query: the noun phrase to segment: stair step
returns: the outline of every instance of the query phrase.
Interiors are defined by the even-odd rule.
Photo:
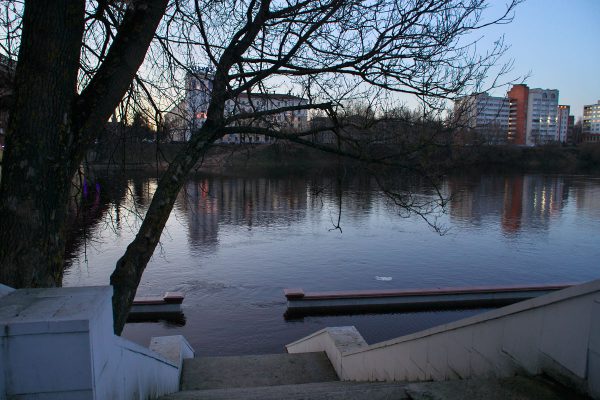
[[[396,383],[368,383],[338,382],[325,382],[275,386],[222,389],[183,391],[159,398],[162,400],[242,400],[278,400],[282,399],[291,400],[367,400],[406,400],[410,399],[404,391],[404,384]]]
[[[320,382],[337,381],[338,377],[324,351],[317,353],[287,354],[254,355],[250,356],[202,357],[184,360],[181,383],[181,391],[213,389],[241,388],[298,384]]]
[[[575,393],[570,389],[541,377],[517,377],[501,379],[471,379],[459,381],[433,382],[414,383],[406,385],[406,391],[411,400],[477,400],[481,399],[494,400],[514,399],[523,400],[582,400],[588,398]]]

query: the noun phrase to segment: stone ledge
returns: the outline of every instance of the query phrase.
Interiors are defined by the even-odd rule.
[[[90,287],[86,288],[59,288],[23,289],[14,291],[0,298],[0,337],[18,335],[48,333],[61,333],[84,332],[89,330],[89,321],[94,319],[98,315],[112,295],[112,287]]]

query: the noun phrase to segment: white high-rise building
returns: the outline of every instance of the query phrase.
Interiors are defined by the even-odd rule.
[[[194,67],[186,74],[185,81],[185,97],[168,112],[165,116],[165,121],[172,141],[178,142],[189,141],[192,132],[202,126],[206,119],[210,97],[212,91],[214,74],[207,68],[198,68]]]
[[[588,105],[584,105],[583,120],[583,133],[587,135],[600,135],[600,99],[596,104]]]
[[[530,146],[558,141],[558,103],[559,91],[555,89],[546,89],[534,88],[529,90],[526,130],[526,144]]]
[[[194,68],[192,73],[186,74],[186,87],[185,106],[187,114],[190,118],[190,124],[189,131],[196,129],[202,126],[206,118],[208,107],[210,100],[210,95],[212,91],[214,75],[208,68]],[[189,140],[189,135],[186,139]]]
[[[485,93],[481,93],[458,98],[455,102],[454,107],[455,121],[460,124],[462,128],[468,128],[476,131],[490,142],[504,141],[507,139],[509,115],[509,99],[505,97],[495,97]]]
[[[454,108],[457,118],[470,128],[487,128],[492,126],[496,126],[506,130],[508,126],[509,103],[507,97],[495,97],[491,96],[486,93],[477,94],[458,98],[455,102]]]

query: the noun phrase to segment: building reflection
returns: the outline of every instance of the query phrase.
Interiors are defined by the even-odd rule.
[[[304,219],[307,211],[307,194],[305,186],[292,179],[244,178],[210,178],[203,177],[189,180],[180,194],[177,201],[177,209],[184,213],[187,220],[189,243],[193,248],[205,251],[214,251],[219,241],[219,229],[221,225],[241,227],[248,229],[278,225],[288,225]]]
[[[352,224],[366,220],[373,214],[395,216],[397,211],[372,177],[362,174],[341,177],[331,173],[308,176],[245,177],[239,178],[198,176],[189,180],[177,198],[173,216],[187,235],[188,246],[193,250],[210,253],[217,250],[223,234],[243,230],[247,231],[257,228],[290,228],[309,219],[319,223],[330,217],[335,225],[338,211],[342,209],[341,224]],[[451,197],[449,214],[452,224],[467,227],[480,227],[491,224],[498,225],[505,236],[514,237],[526,232],[546,232],[566,207],[574,207],[600,219],[600,184],[589,177],[529,175],[477,175],[449,176],[441,187]],[[80,257],[89,242],[102,237],[102,233],[109,229],[119,236],[126,230],[135,233],[156,189],[156,177],[110,174],[85,177],[84,185],[73,194],[66,254],[67,266],[72,258]],[[391,177],[385,184],[397,191],[407,190],[426,197],[434,195],[427,184],[416,178]]]
[[[503,195],[505,188],[505,181],[503,177],[499,176],[458,176],[449,178],[447,186],[449,194],[451,197],[449,215],[455,222],[478,226],[482,224],[483,219],[500,215],[502,209],[503,199]]]
[[[598,185],[600,181],[599,179],[595,185],[588,181],[578,180],[576,179],[573,183],[571,191],[576,199],[576,205],[579,210],[594,214],[596,216],[600,214],[600,188]]]
[[[504,193],[502,219],[501,223],[503,231],[507,234],[514,234],[518,233],[521,227],[521,220],[523,212],[523,182],[524,178],[520,176],[505,179]]]
[[[515,235],[525,229],[530,230],[547,230],[552,219],[558,216],[568,200],[570,182],[561,176],[528,175],[500,176],[483,176],[473,177],[450,178],[449,190],[452,197],[450,214],[451,218],[470,224],[478,224],[482,219],[497,218],[505,235]]]
[[[177,202],[180,209],[185,211],[188,229],[188,242],[191,248],[196,250],[200,247],[209,250],[214,251],[218,244],[219,221],[217,200],[210,193],[210,185],[208,180],[200,180],[196,181],[191,181],[185,185],[178,197]]]
[[[523,179],[523,219],[529,220],[531,224],[538,224],[546,229],[549,222],[552,217],[558,215],[564,206],[566,198],[562,195],[566,193],[564,189],[565,185],[564,179],[560,177],[532,176],[525,176]]]

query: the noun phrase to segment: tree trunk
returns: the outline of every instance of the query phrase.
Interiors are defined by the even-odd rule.
[[[120,258],[110,279],[113,290],[113,300],[114,330],[115,334],[120,335],[123,329],[137,289],[146,266],[159,242],[164,227],[186,178],[206,149],[215,139],[214,134],[219,130],[210,127],[211,124],[207,122],[192,138],[183,151],[178,154],[160,180],[142,224],[135,238],[129,245],[124,255]]]
[[[124,326],[143,272],[158,243],[165,224],[170,214],[178,194],[191,170],[206,150],[223,132],[225,103],[229,94],[227,87],[229,80],[228,72],[233,64],[237,61],[251,44],[260,31],[263,20],[268,12],[270,1],[260,2],[260,11],[253,22],[249,21],[243,29],[246,33],[238,40],[232,41],[225,50],[219,61],[213,82],[212,93],[206,121],[200,129],[192,135],[184,150],[179,153],[160,180],[147,213],[135,239],[128,247],[123,257],[119,260],[111,277],[114,292],[113,297],[114,332],[119,336]]]
[[[23,32],[15,78],[14,101],[8,125],[0,191],[0,282],[15,287],[38,287],[60,285],[62,276],[65,236],[65,224],[72,177],[78,166],[70,158],[74,137],[74,130],[72,122],[72,105],[75,98],[80,51],[84,27],[85,1],[56,0],[27,2],[23,18]]]
[[[144,58],[159,22],[164,14],[168,0],[137,0],[129,5],[105,59],[92,79],[79,96],[76,90],[79,68],[79,61],[84,29],[85,0],[35,1],[26,1],[14,93],[15,100],[9,121],[0,187],[0,282],[15,287],[55,286],[61,284],[64,254],[66,218],[73,177],[97,131],[103,126],[133,81],[135,75]]]

